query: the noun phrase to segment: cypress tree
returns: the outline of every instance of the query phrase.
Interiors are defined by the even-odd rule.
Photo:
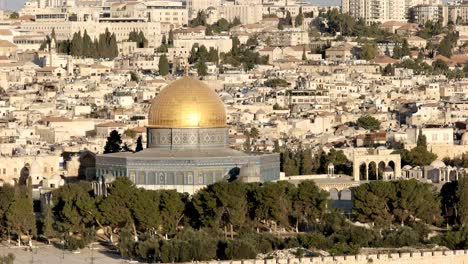
[[[192,64],[194,63],[198,60],[197,55],[197,47],[199,47],[195,44],[194,44],[191,49],[189,58],[188,59],[189,63]]]
[[[110,134],[107,140],[106,144],[104,148],[104,154],[120,152],[122,149],[121,145],[122,143],[121,137],[119,133],[115,130],[113,130]]]
[[[51,39],[53,39],[56,43],[56,37],[55,28],[53,28],[51,34]]]
[[[144,34],[141,30],[138,35],[139,41],[139,48],[146,48],[148,45],[148,41],[144,35]]]
[[[297,27],[302,25],[303,23],[304,17],[302,12],[302,8],[299,9],[299,14],[296,16],[295,21],[295,26]]]
[[[159,73],[161,76],[165,76],[169,74],[169,65],[168,60],[166,56],[167,55],[162,55],[159,60],[159,64],[158,65],[159,69]]]
[[[219,60],[218,50],[213,48],[214,47],[210,47],[210,49],[208,53],[207,59],[210,63],[211,62],[218,64]]]
[[[199,76],[206,76],[208,73],[208,69],[204,59],[200,59],[197,63],[196,68],[197,68],[197,72]]]
[[[94,46],[93,50],[94,54],[93,53],[93,58],[97,59],[101,57],[100,54],[99,46],[99,42],[98,39],[95,38],[93,42],[93,46]]]
[[[112,33],[110,41],[109,50],[110,48],[110,57],[108,58],[112,59],[116,58],[118,55],[118,47],[115,33]]]
[[[93,57],[93,50],[94,46],[90,37],[87,33],[87,32],[85,29],[82,40],[83,51],[82,55],[85,57],[89,57],[87,58]]]
[[[142,137],[143,136],[139,136],[137,140],[137,143],[135,151],[138,152],[143,150]]]
[[[81,36],[81,32],[78,32],[74,34],[74,35],[71,42],[71,46],[70,51],[71,49],[71,55],[77,57],[81,57],[83,54],[83,41]]]
[[[106,33],[102,34],[100,34],[99,37],[97,48],[99,56],[99,58],[106,58],[108,53],[108,50],[106,48]]]
[[[174,35],[172,29],[169,31],[168,43],[171,47],[174,43]]]

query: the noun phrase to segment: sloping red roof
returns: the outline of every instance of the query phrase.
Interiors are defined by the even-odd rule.
[[[399,62],[399,60],[391,58],[392,57],[384,56],[379,56],[372,60],[371,61],[371,62],[381,64],[394,64]]]

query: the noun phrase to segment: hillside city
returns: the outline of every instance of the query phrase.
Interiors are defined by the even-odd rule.
[[[201,263],[313,263],[464,263],[468,258],[468,107],[468,0],[342,0],[338,7],[300,0],[28,0],[20,10],[8,10],[5,1],[0,1],[0,187],[0,263]]]

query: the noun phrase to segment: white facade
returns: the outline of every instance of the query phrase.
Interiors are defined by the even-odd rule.
[[[381,23],[392,20],[403,21],[408,17],[410,8],[417,5],[428,4],[442,4],[440,0],[342,0],[342,9],[344,13],[348,13],[354,17],[364,19],[368,22],[381,22]]]
[[[37,33],[41,32],[49,34],[55,29],[57,40],[63,40],[72,39],[74,33],[81,31],[82,34],[86,30],[87,34],[92,38],[90,39],[98,38],[100,34],[104,33],[107,28],[111,33],[115,33],[117,41],[120,42],[128,39],[130,32],[135,31],[142,31],[148,40],[149,47],[157,47],[160,45],[162,36],[160,24],[159,22],[131,21],[120,20],[120,22],[110,20],[101,22],[93,21],[81,22],[79,21],[75,22],[71,21],[61,22],[44,22],[40,23],[34,22],[26,22],[21,25],[22,29]]]

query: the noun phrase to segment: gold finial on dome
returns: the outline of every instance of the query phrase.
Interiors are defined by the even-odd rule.
[[[226,127],[226,113],[224,105],[217,94],[207,85],[201,81],[187,76],[173,82],[164,88],[156,98],[152,102],[148,118],[148,127],[153,128],[215,128]]]

